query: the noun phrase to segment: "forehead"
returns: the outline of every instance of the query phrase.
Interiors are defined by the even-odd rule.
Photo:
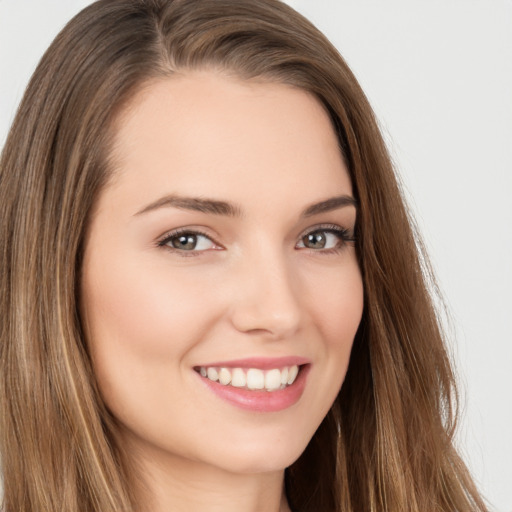
[[[116,176],[113,187],[137,196],[141,202],[153,200],[156,193],[174,193],[231,199],[243,204],[257,192],[262,200],[273,201],[276,196],[303,196],[306,202],[340,193],[351,193],[350,181],[329,116],[319,101],[312,94],[281,83],[245,81],[207,71],[190,73],[148,83],[126,106],[115,123],[114,144],[114,157]]]

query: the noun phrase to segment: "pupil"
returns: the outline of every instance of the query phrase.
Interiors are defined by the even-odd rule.
[[[173,247],[184,250],[191,250],[195,248],[197,241],[195,235],[181,235],[174,239],[172,242]]]
[[[324,234],[322,233],[312,233],[306,236],[305,245],[311,248],[324,248],[326,244],[326,238]]]

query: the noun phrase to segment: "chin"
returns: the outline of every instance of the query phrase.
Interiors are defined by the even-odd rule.
[[[225,453],[224,462],[224,469],[234,473],[243,474],[269,473],[282,471],[294,463],[301,455],[306,448],[307,442],[291,443],[289,439],[285,442],[281,440],[276,440],[268,446],[257,445],[240,447],[236,446],[232,453]]]

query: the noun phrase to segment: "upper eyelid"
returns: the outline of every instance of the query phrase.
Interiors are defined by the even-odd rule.
[[[169,230],[162,235],[156,239],[157,246],[162,244],[171,238],[184,234],[191,234],[205,237],[207,238],[217,245],[221,245],[216,239],[216,237],[208,233],[204,230],[200,228],[192,227],[190,228],[186,227]]]
[[[313,226],[302,231],[303,232],[299,235],[299,239],[300,239],[309,234],[318,231],[328,231],[332,232],[345,233],[349,234],[351,238],[354,238],[355,236],[353,227],[347,227],[341,226],[337,224],[321,224],[319,225]]]
[[[178,228],[177,229],[169,231],[165,234],[157,239],[156,243],[157,249],[163,249],[181,257],[197,257],[212,250],[222,250],[226,249],[211,236],[196,229]],[[208,239],[212,243],[214,247],[206,249],[198,249],[186,250],[173,247],[168,243],[174,238],[184,234],[191,234],[195,236],[201,236]]]
[[[316,233],[328,233],[336,236],[340,239],[340,243],[345,244],[351,242],[355,242],[355,237],[352,231],[346,228],[337,227],[335,228],[320,227],[320,228],[313,229],[305,232],[299,237],[297,244],[304,244],[304,239],[309,235]]]

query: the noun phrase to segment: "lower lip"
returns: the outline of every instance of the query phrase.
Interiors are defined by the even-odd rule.
[[[300,367],[299,373],[295,381],[290,385],[283,389],[274,391],[258,390],[250,390],[222,384],[210,380],[198,374],[207,387],[217,395],[224,400],[239,408],[256,412],[278,412],[286,409],[297,403],[303,394],[310,365],[308,364]]]

